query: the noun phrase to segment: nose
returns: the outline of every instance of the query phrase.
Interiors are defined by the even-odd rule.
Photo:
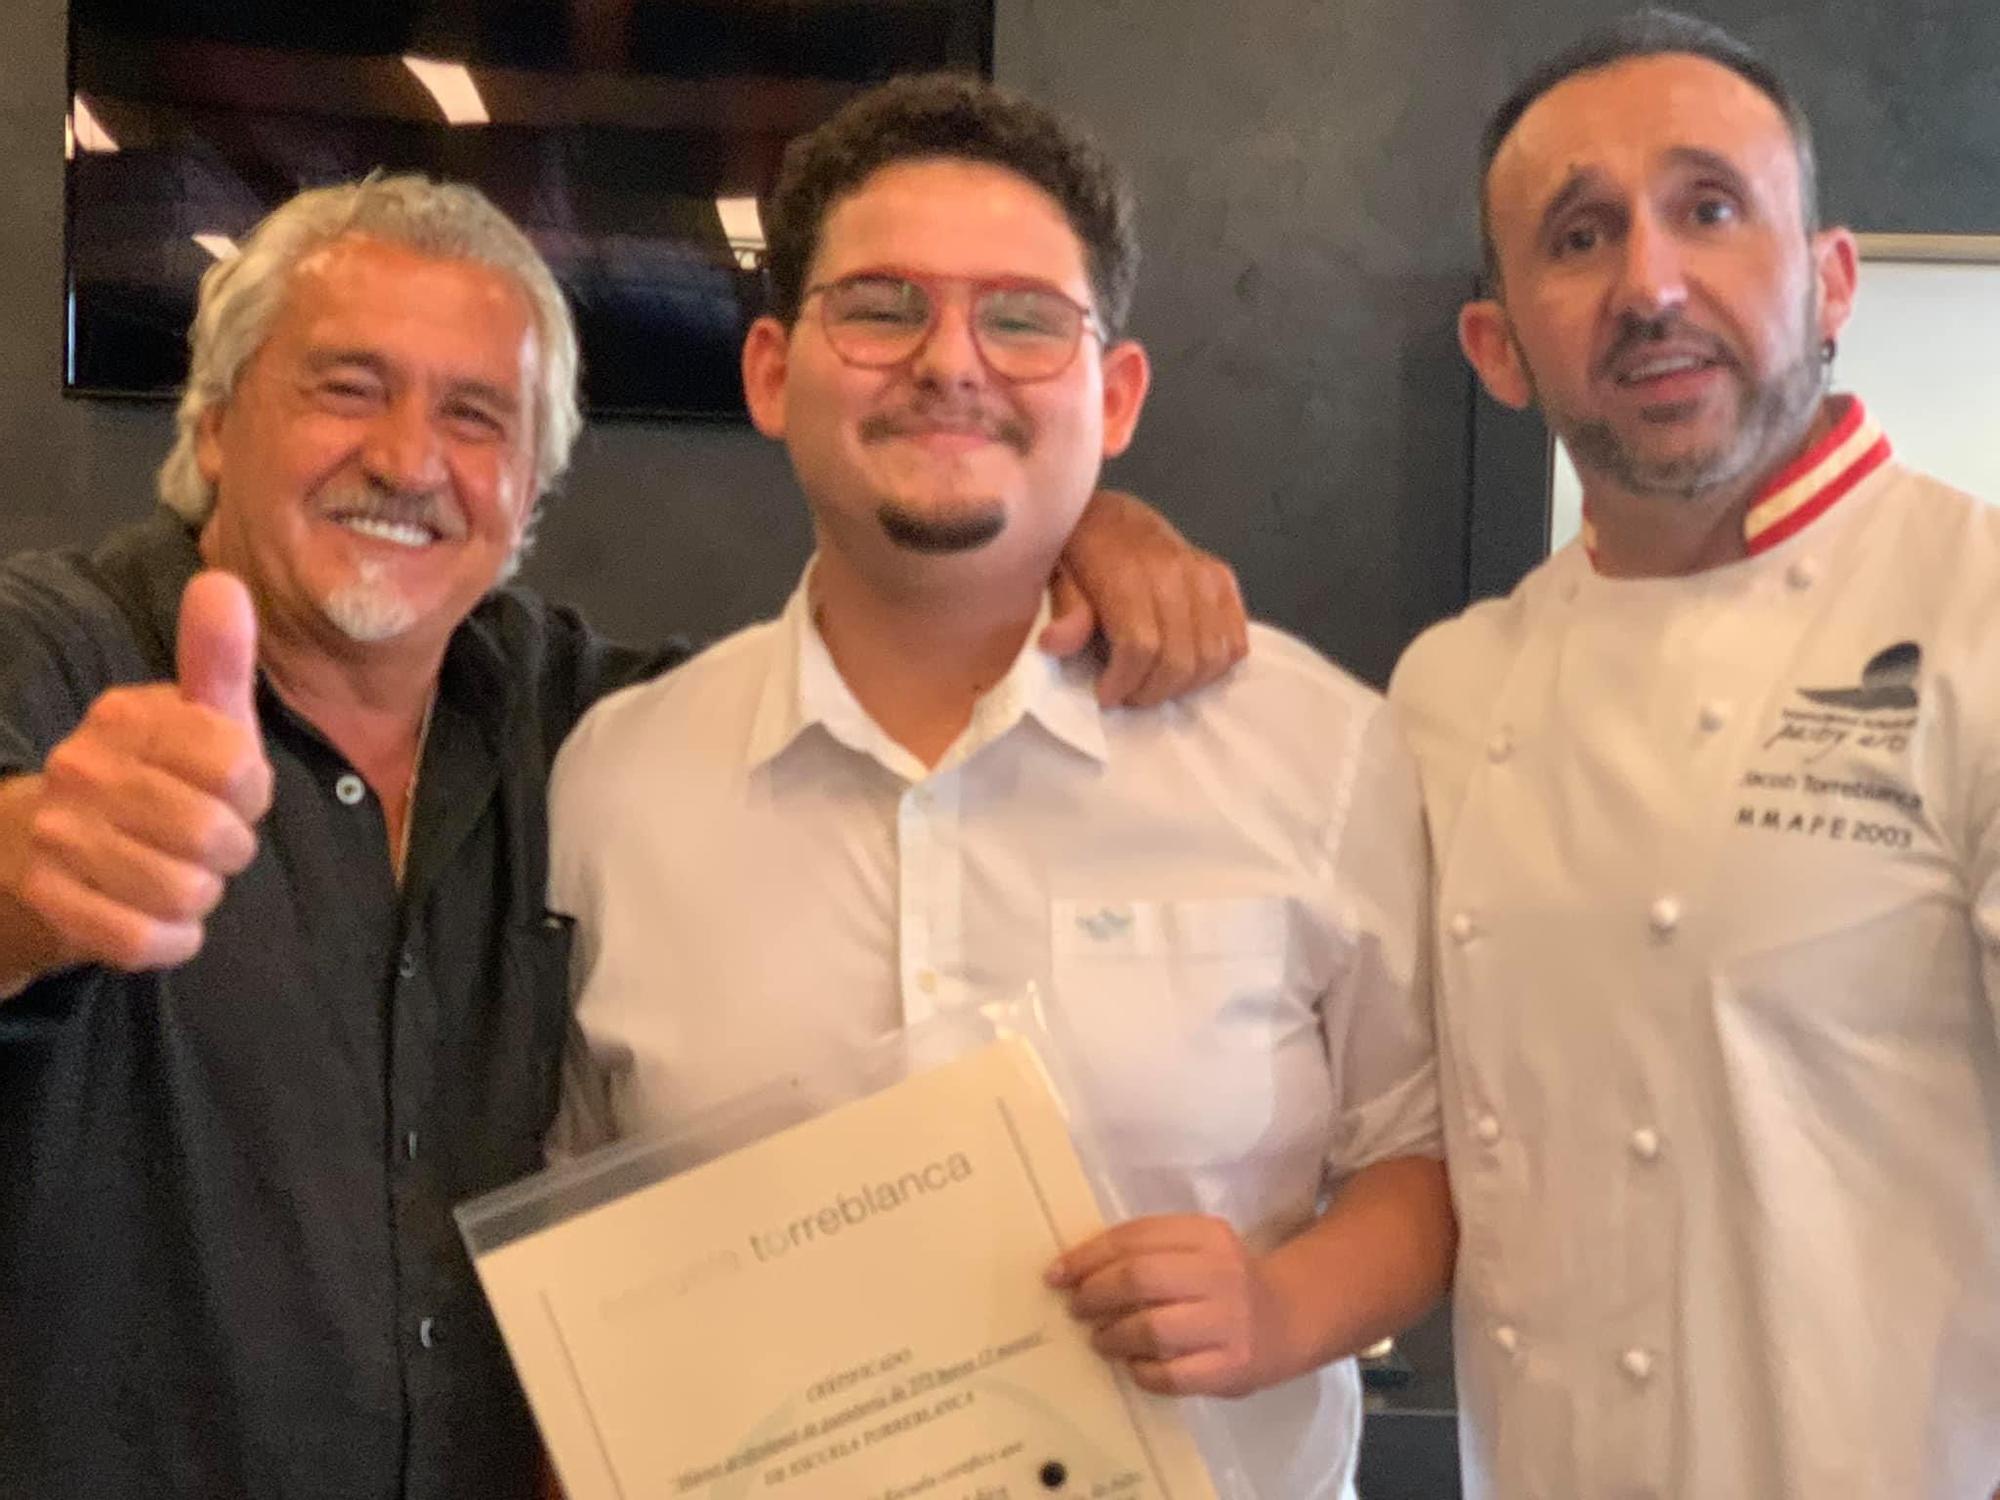
[[[369,477],[390,490],[402,493],[419,493],[439,487],[446,478],[444,446],[425,402],[413,391],[388,402],[370,424],[364,438],[361,460]]]
[[[1682,247],[1669,227],[1651,212],[1635,212],[1624,237],[1617,290],[1618,313],[1651,320],[1683,308],[1688,299]]]
[[[923,342],[912,357],[911,376],[920,383],[941,388],[962,388],[976,384],[985,378],[985,366],[974,335],[970,298],[948,296],[935,310],[933,322]]]

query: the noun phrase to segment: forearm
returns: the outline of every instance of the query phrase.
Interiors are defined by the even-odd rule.
[[[1444,1165],[1429,1158],[1403,1157],[1377,1163],[1352,1176],[1316,1223],[1265,1256],[1264,1268],[1284,1331],[1284,1379],[1357,1352],[1412,1325],[1436,1302],[1449,1283],[1457,1238]]]
[[[66,964],[54,931],[21,899],[21,885],[29,864],[29,828],[42,782],[40,776],[18,775],[0,779],[0,1004],[11,998],[36,978]]]

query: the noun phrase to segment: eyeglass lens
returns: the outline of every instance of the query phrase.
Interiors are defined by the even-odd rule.
[[[996,373],[1011,378],[1043,378],[1060,371],[1072,359],[1082,331],[1083,313],[1061,294],[1041,288],[1000,286],[976,289],[970,323],[980,354]],[[840,356],[862,366],[887,367],[909,359],[926,339],[938,315],[931,292],[920,284],[900,277],[866,276],[835,283],[825,289],[824,317],[828,336]]]

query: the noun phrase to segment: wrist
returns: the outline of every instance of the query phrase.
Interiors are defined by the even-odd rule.
[[[1307,1275],[1313,1268],[1285,1255],[1282,1246],[1257,1258],[1252,1277],[1263,1309],[1263,1331],[1257,1358],[1260,1386],[1279,1384],[1312,1371],[1340,1352],[1329,1348],[1325,1333],[1327,1288]]]

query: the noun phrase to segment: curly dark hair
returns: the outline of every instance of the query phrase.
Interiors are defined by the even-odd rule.
[[[764,216],[771,312],[789,327],[796,320],[824,222],[835,205],[883,167],[906,160],[945,158],[990,163],[1011,170],[1049,194],[1061,208],[1085,250],[1097,310],[1111,336],[1118,336],[1129,312],[1139,261],[1134,195],[1124,174],[1088,135],[1050,110],[1010,90],[961,74],[935,73],[897,78],[856,97],[825,123],[790,143]]]

